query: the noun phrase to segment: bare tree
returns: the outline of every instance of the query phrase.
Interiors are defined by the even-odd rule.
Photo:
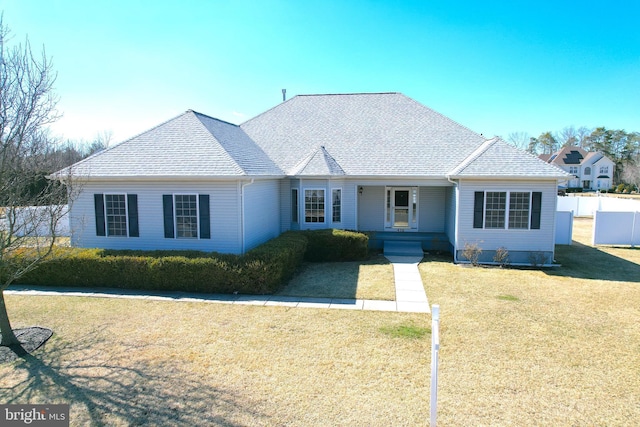
[[[529,146],[530,140],[531,138],[527,132],[511,132],[508,136],[507,141],[515,147],[523,150],[527,150]]]
[[[569,126],[564,128],[557,134],[556,138],[561,146],[564,147],[576,146],[579,142],[578,132],[573,126]]]
[[[56,241],[59,220],[64,216],[66,209],[64,205],[68,196],[67,189],[61,182],[44,179],[49,160],[52,142],[46,127],[59,117],[56,108],[58,99],[52,90],[56,75],[44,51],[38,57],[33,53],[28,39],[22,44],[7,46],[9,32],[0,13],[0,328],[1,336],[0,345],[22,349],[11,327],[5,304],[4,291],[15,280],[35,268],[52,253]]]

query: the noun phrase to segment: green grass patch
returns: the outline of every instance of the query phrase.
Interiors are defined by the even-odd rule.
[[[509,301],[520,301],[520,298],[517,297],[512,295],[506,294],[502,295],[498,295],[496,298],[500,300]]]
[[[392,326],[384,326],[379,329],[384,334],[397,338],[419,339],[431,334],[431,329],[429,328],[412,325],[396,325]]]

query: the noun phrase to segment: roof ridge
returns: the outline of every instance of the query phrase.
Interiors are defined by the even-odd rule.
[[[185,112],[187,113],[191,112],[195,114],[196,115],[205,117],[212,120],[230,125],[237,127],[241,127],[237,124],[235,124],[228,121],[217,118],[191,109],[190,109]]]
[[[291,175],[296,175],[306,167],[311,161],[315,155],[323,146],[317,146],[319,147],[312,148],[309,153],[292,168],[291,169]]]
[[[338,96],[351,96],[374,95],[386,95],[397,94],[405,96],[400,92],[356,92],[354,93],[339,93],[317,94],[298,94],[277,104],[263,112],[255,116],[250,118],[243,122],[239,126],[241,127],[250,122],[264,115],[277,108],[283,104],[291,102],[297,98],[307,97]],[[410,99],[412,98],[406,97]]]
[[[205,131],[215,142],[222,150],[224,154],[238,169],[242,175],[248,175],[247,172],[230,153],[224,146],[221,142],[202,121],[198,115],[210,118],[219,122],[231,125],[239,128],[239,126],[220,120],[211,117],[204,114],[198,113],[192,110],[188,110],[187,113],[191,112],[196,120]],[[240,130],[244,131],[240,127]]]
[[[495,136],[495,137],[486,140],[479,146],[457,166],[453,169],[447,173],[447,176],[454,176],[458,174],[468,167],[470,164],[478,158],[492,146],[498,143],[499,137]]]
[[[320,146],[320,147],[325,158],[325,161],[329,167],[329,163],[327,160],[327,156],[331,162],[337,167],[342,174],[346,174],[344,170],[337,160],[331,155],[325,147],[324,145]]]
[[[188,114],[195,111],[189,109],[184,112],[179,114],[156,125],[151,128],[144,131],[138,133],[124,140],[104,149],[97,152],[73,164],[51,174],[50,175],[59,174],[64,171],[71,170],[71,167],[75,167],[82,164],[87,162],[98,156],[111,151],[116,148],[142,135],[152,131],[170,122]]]

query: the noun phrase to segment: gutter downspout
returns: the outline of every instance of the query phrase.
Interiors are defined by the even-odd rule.
[[[453,181],[448,174],[447,176],[447,180],[454,185],[455,189],[455,204],[454,227],[454,252],[453,250],[454,263],[457,264],[458,262],[457,254],[458,236],[458,221],[459,215],[458,217],[459,205],[459,182]]]
[[[246,187],[254,183],[255,178],[251,178],[249,182],[242,183],[240,190],[240,203],[241,225],[240,223],[241,229],[241,254],[244,255],[245,253],[246,240],[245,231],[245,197],[244,199],[245,191],[245,187]]]

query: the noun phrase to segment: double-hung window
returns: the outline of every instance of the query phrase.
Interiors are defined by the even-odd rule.
[[[126,196],[123,194],[104,194],[104,201],[106,216],[106,228],[107,236],[127,236],[127,219]]]
[[[473,228],[496,229],[540,229],[541,199],[541,192],[522,192],[490,191],[484,192],[480,191],[475,193],[474,202],[474,217]]]
[[[196,195],[190,194],[192,195],[174,195],[175,207],[176,237],[179,238],[198,238],[198,204]]]
[[[191,238],[210,239],[210,218],[209,195],[205,194],[174,194],[172,195],[163,195],[163,206],[164,232],[165,238]]]
[[[305,189],[305,223],[325,223],[325,189]]]
[[[94,201],[96,228],[96,236],[119,237],[139,237],[138,222],[137,194],[102,194],[94,194]]]

